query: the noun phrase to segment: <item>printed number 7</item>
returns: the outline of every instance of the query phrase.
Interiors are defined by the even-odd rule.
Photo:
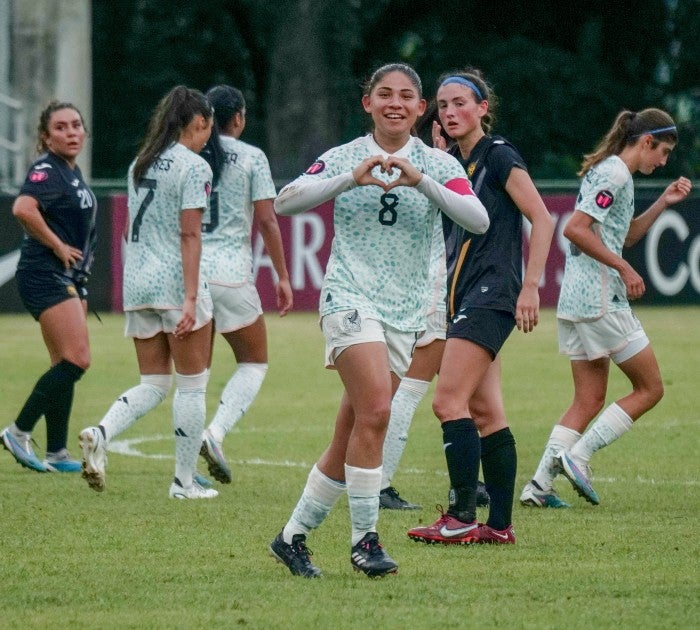
[[[138,188],[146,188],[148,191],[141,204],[132,225],[131,236],[131,242],[138,242],[140,229],[143,217],[148,207],[153,200],[155,195],[155,190],[157,187],[157,179],[142,178],[139,183]]]

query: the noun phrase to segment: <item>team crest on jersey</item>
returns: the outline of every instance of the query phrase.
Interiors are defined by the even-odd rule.
[[[468,165],[467,170],[467,174],[470,179],[471,179],[476,168],[477,163],[476,162],[472,162]]]
[[[321,173],[326,168],[325,162],[318,160],[312,164],[305,172],[307,174],[312,174],[310,175]]]
[[[342,325],[344,332],[361,332],[361,318],[357,310],[354,310],[343,317]]]
[[[67,292],[70,296],[74,297],[78,297],[78,292],[75,286],[71,284],[66,287]]]
[[[602,190],[597,193],[595,198],[595,202],[597,206],[603,209],[607,209],[614,201],[614,196],[610,191],[606,190]]]
[[[33,170],[29,175],[29,180],[33,183],[39,183],[44,181],[48,179],[49,176],[47,171],[41,171]]]

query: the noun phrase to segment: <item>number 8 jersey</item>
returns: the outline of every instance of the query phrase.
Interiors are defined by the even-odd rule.
[[[129,169],[128,180],[128,199],[129,221],[125,258],[124,279],[124,310],[137,310],[146,308],[163,309],[181,309],[184,302],[184,281],[182,267],[180,229],[180,213],[183,209],[206,208],[208,195],[211,189],[212,171],[205,160],[181,144],[175,143],[158,156],[137,186],[133,180],[133,162]],[[200,273],[200,293],[203,284]]]
[[[320,316],[348,309],[356,309],[400,331],[415,332],[425,329],[425,305],[432,238],[438,206],[414,187],[399,186],[385,193],[381,187],[371,185],[354,187],[338,195],[334,201],[334,238],[320,297]],[[300,177],[327,178],[350,172],[363,160],[374,155],[388,155],[373,139],[371,134],[327,151]],[[445,152],[428,147],[419,138],[413,137],[394,155],[407,159],[420,171],[441,184],[457,178],[466,179],[465,171],[456,159]],[[397,171],[390,175],[375,167],[372,172],[375,178],[388,183],[400,176]]]

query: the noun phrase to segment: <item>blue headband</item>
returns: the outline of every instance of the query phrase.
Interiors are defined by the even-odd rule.
[[[653,135],[666,132],[675,131],[677,130],[676,125],[671,125],[666,127],[658,128],[636,134],[631,137],[640,137],[644,135]]]
[[[463,77],[459,76],[450,76],[441,83],[441,87],[445,85],[453,83],[457,83],[465,86],[471,89],[481,101],[484,98],[479,89],[473,82]]]

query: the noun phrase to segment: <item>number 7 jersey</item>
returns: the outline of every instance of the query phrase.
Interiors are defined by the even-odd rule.
[[[133,162],[129,169],[128,190],[129,223],[125,253],[124,284],[124,310],[137,310],[145,308],[166,309],[181,309],[184,302],[184,282],[181,253],[180,213],[183,209],[206,208],[208,196],[211,190],[212,172],[205,160],[181,144],[175,143],[157,157],[136,187],[133,178]],[[203,284],[200,279],[200,291]]]

